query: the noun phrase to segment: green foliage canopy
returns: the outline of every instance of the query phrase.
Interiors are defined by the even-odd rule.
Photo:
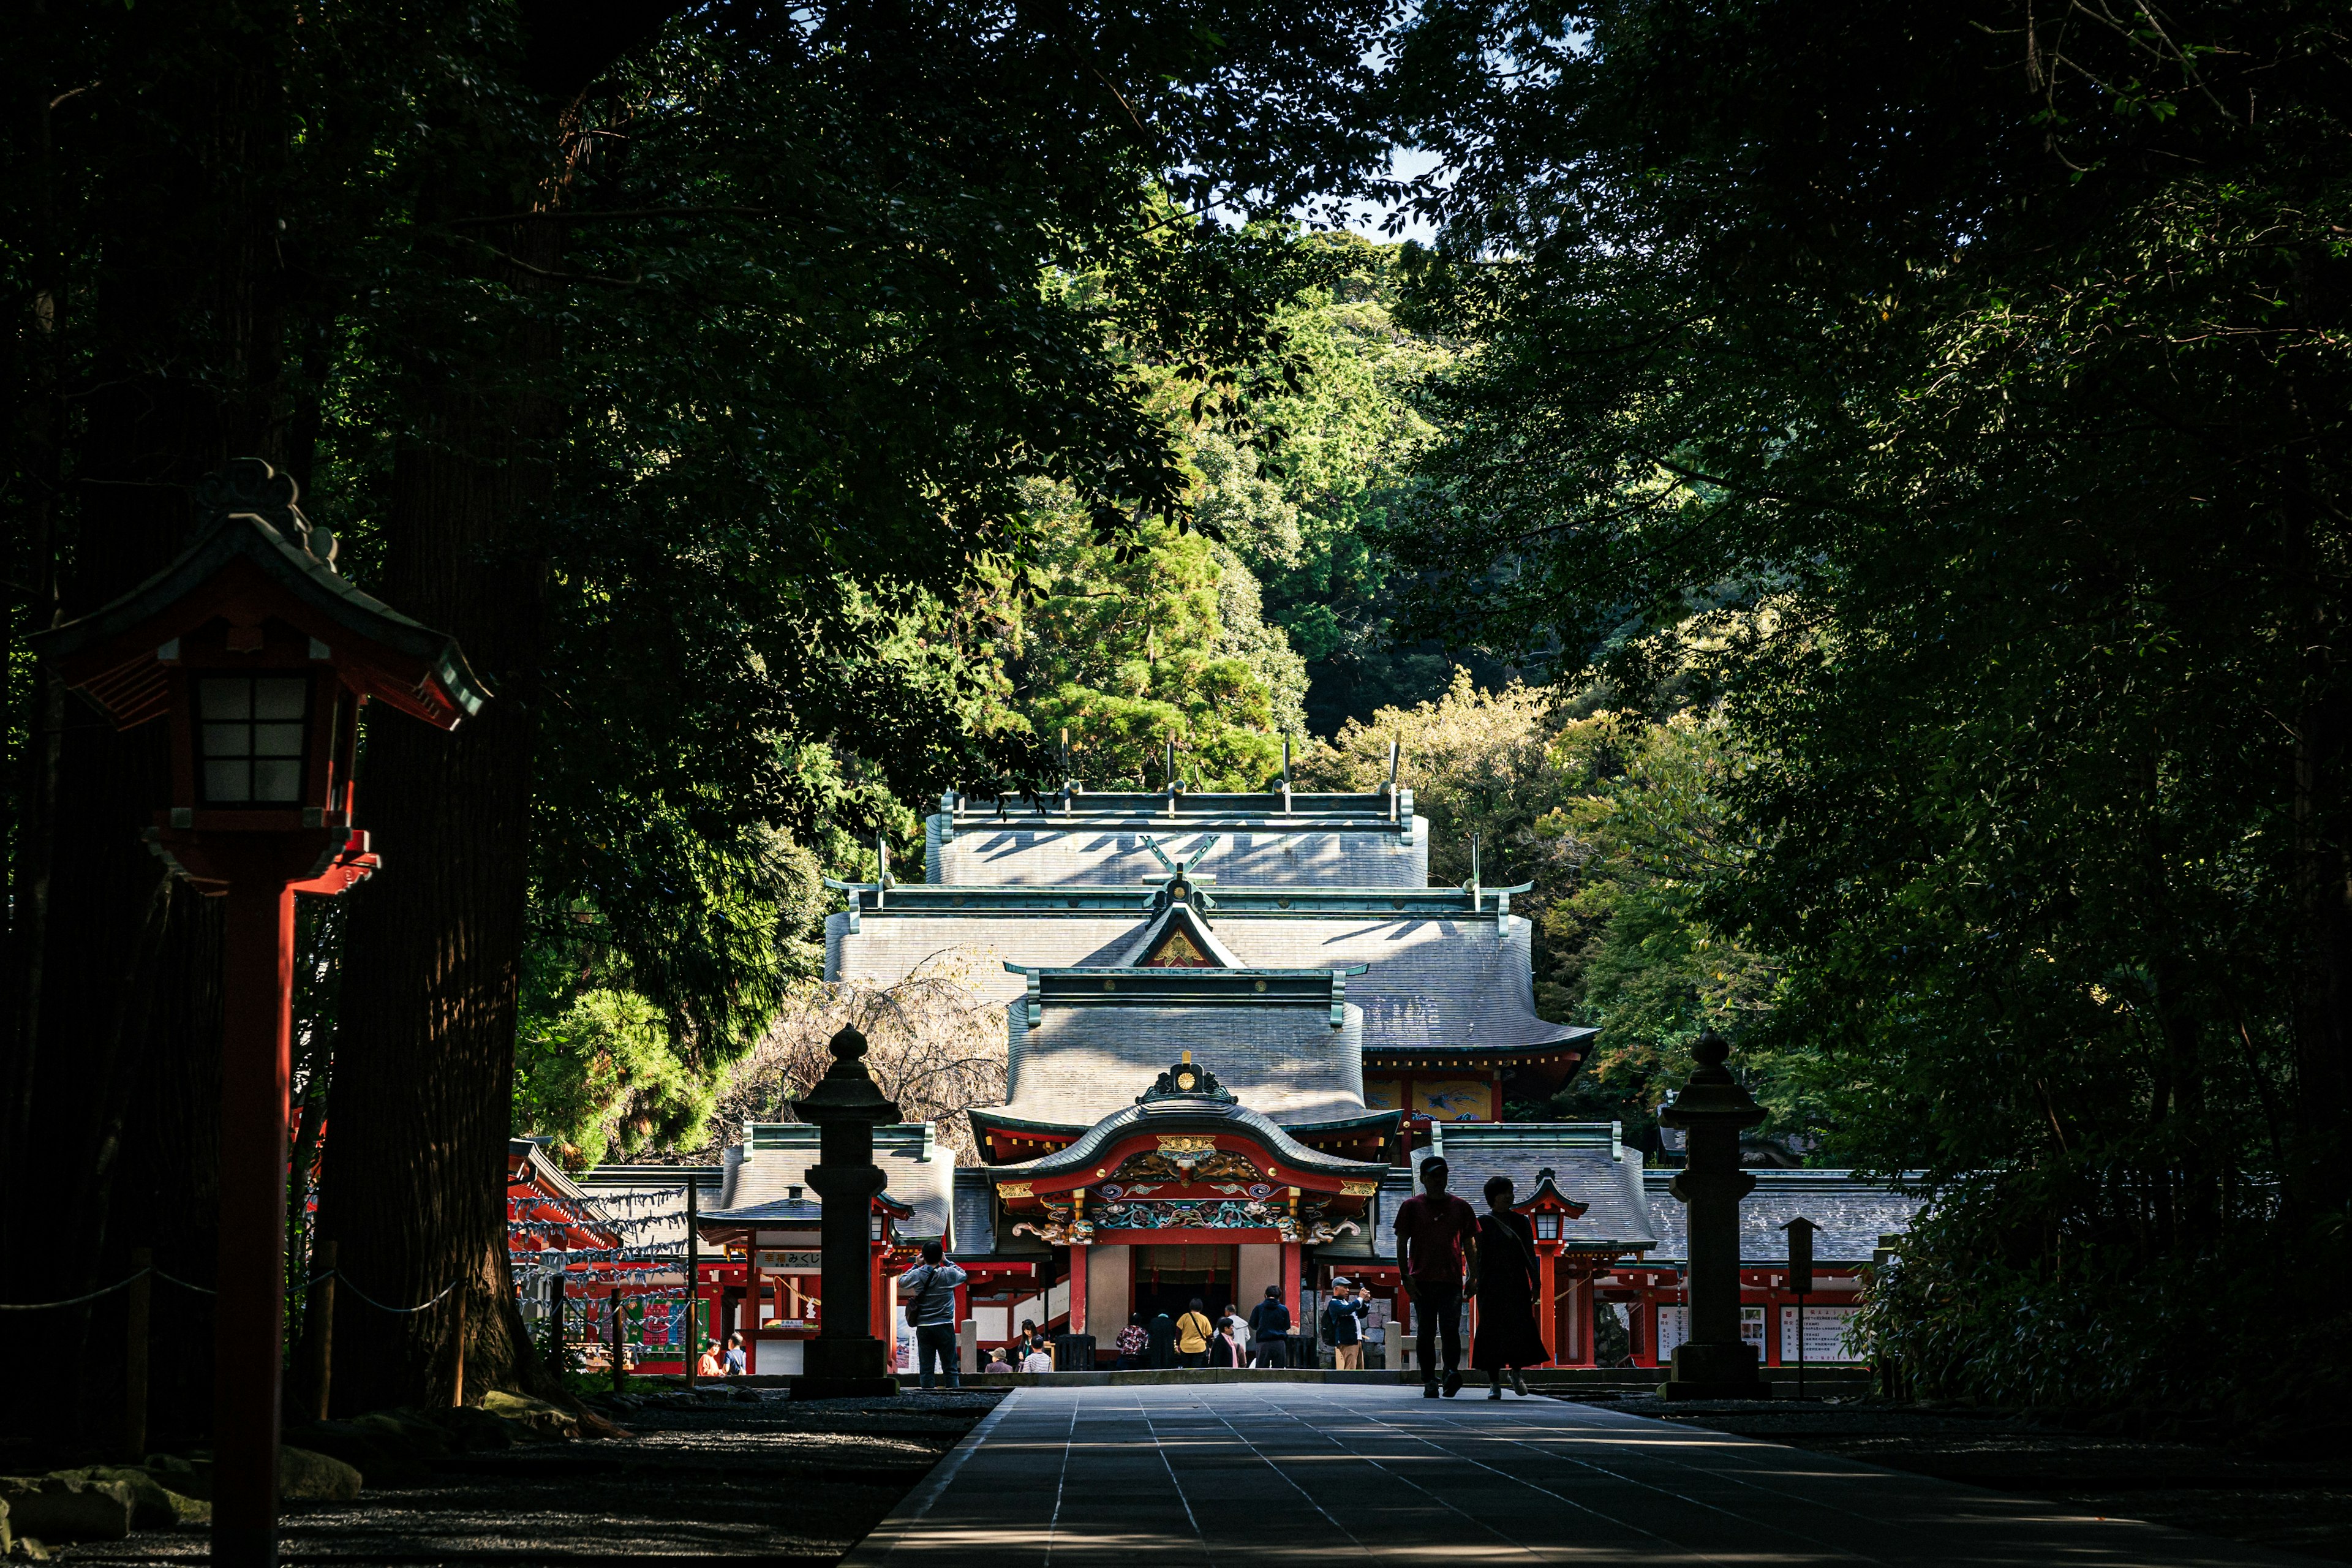
[[[1915,1280],[1939,1294],[1938,1334],[1904,1342],[1932,1382],[1998,1394],[2113,1396],[2072,1347],[2121,1339],[2120,1301],[2166,1321],[2173,1347],[2226,1330],[2194,1281],[2293,1247],[2307,1265],[2294,1300],[2266,1304],[2301,1322],[2342,1296],[2352,1057],[2346,589],[2352,342],[2345,331],[2351,54],[2315,12],[2214,5],[2041,15],[2007,4],[1905,14],[1840,5],[1627,4],[1537,13],[1465,1],[1425,7],[1406,36],[1399,129],[1444,154],[1425,203],[1446,232],[1420,267],[1414,321],[1477,342],[1438,401],[1451,439],[1397,553],[1423,574],[1423,625],[1473,616],[1485,635],[1601,662],[1630,690],[1661,668],[1694,612],[1731,628],[1713,666],[1749,767],[1724,795],[1758,850],[1699,895],[1701,912],[1787,969],[1745,1047],[1801,1055],[1844,1153],[1884,1168],[1923,1163],[1945,1195],[1918,1247]],[[2197,1357],[2161,1352],[2147,1374],[2193,1387]],[[2065,1336],[2015,1333],[2021,1310],[2077,1325]]]

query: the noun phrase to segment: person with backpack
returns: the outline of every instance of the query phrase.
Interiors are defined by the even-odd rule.
[[[1287,1366],[1287,1342],[1291,1328],[1291,1316],[1287,1305],[1282,1300],[1280,1286],[1269,1285],[1265,1290],[1265,1299],[1252,1310],[1248,1321],[1255,1348],[1251,1365],[1258,1367],[1279,1368]]]
[[[1334,1370],[1361,1370],[1363,1323],[1370,1311],[1370,1299],[1354,1293],[1352,1281],[1343,1276],[1333,1279],[1330,1291],[1320,1314],[1322,1338],[1334,1347]]]
[[[909,1268],[899,1278],[898,1286],[908,1321],[916,1334],[920,1388],[927,1390],[933,1386],[933,1362],[936,1357],[944,1373],[944,1385],[950,1389],[960,1388],[960,1366],[954,1319],[957,1289],[968,1279],[964,1269],[945,1261],[941,1243],[932,1239],[922,1244],[922,1262]]]

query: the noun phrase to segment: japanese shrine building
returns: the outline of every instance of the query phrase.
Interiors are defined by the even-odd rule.
[[[1546,1100],[1577,1068],[1591,1031],[1543,1021],[1533,1007],[1528,921],[1509,907],[1519,888],[1428,886],[1428,829],[1402,788],[1364,795],[1100,793],[1074,789],[1039,802],[945,800],[928,824],[927,882],[845,887],[850,908],[827,925],[827,978],[891,985],[941,954],[961,952],[1004,1007],[1009,1051],[1005,1103],[970,1112],[982,1164],[956,1173],[950,1247],[975,1275],[970,1308],[984,1344],[1008,1338],[1025,1315],[1108,1341],[1132,1311],[1179,1310],[1192,1298],[1245,1306],[1277,1286],[1303,1323],[1335,1268],[1385,1285],[1394,1279],[1385,1223],[1408,1188],[1414,1149],[1443,1139],[1472,1200],[1488,1171],[1454,1154],[1465,1137],[1499,1138],[1504,1099]],[[1523,1206],[1537,1198],[1538,1166],[1555,1170],[1561,1280],[1575,1279],[1579,1247],[1618,1256],[1654,1243],[1640,1186],[1641,1161],[1603,1126],[1510,1127],[1512,1140],[1480,1145],[1512,1171]]]

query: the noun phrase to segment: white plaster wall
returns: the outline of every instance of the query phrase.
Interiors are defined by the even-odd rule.
[[[1280,1244],[1244,1244],[1240,1246],[1236,1274],[1235,1311],[1246,1321],[1250,1310],[1264,1299],[1267,1286],[1281,1286],[1282,1247]]]

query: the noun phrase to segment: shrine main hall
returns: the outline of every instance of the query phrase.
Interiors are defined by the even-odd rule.
[[[959,1168],[929,1129],[883,1129],[877,1143],[901,1245],[937,1236],[971,1276],[958,1309],[984,1346],[1009,1341],[1024,1319],[1108,1345],[1130,1314],[1252,1304],[1275,1286],[1307,1326],[1335,1273],[1370,1288],[1376,1330],[1402,1313],[1391,1225],[1423,1154],[1444,1153],[1455,1190],[1475,1204],[1490,1175],[1507,1175],[1533,1225],[1552,1311],[1538,1315],[1556,1364],[1655,1363],[1681,1339],[1680,1208],[1613,1124],[1507,1121],[1505,1105],[1546,1103],[1579,1068],[1594,1031],[1545,1021],[1533,1005],[1529,921],[1511,909],[1524,887],[1430,886],[1429,830],[1406,787],[1360,794],[1066,791],[1029,801],[945,797],[927,826],[926,881],[850,886],[827,931],[826,977],[887,988],[942,960],[961,960],[1003,1005],[1009,1049],[1004,1102],[969,1112],[981,1163]],[[1902,1229],[1910,1201],[1835,1173],[1766,1171],[1742,1217],[1756,1253],[1785,1257],[1776,1226],[1801,1210],[1827,1229],[1807,1342],[1814,1359],[1833,1359],[1837,1320],[1881,1231]],[[803,1190],[814,1128],[758,1126],[729,1159],[722,1209],[748,1215]],[[1797,1354],[1766,1320],[1782,1303],[1766,1255],[1743,1275],[1750,1336],[1768,1365]],[[1376,1334],[1399,1367],[1404,1334]]]

